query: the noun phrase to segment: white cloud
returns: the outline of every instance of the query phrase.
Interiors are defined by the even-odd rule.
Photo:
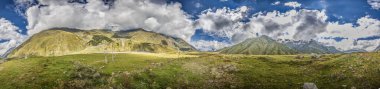
[[[26,17],[24,13],[29,7],[32,7],[35,2],[32,0],[13,0],[13,1],[15,4],[15,10],[14,8],[15,12],[24,17]]]
[[[359,38],[363,38],[371,36],[380,36],[380,21],[376,19],[373,19],[368,16],[363,17],[357,20],[356,24],[359,26],[356,26],[352,23],[339,24],[338,22],[328,22],[327,20],[328,16],[326,14],[324,10],[320,11],[316,10],[307,10],[303,9],[298,11],[293,10],[283,13],[277,12],[279,11],[268,12],[264,14],[262,13],[258,13],[251,18],[248,26],[244,26],[248,28],[247,29],[252,31],[252,33],[258,33],[263,35],[267,35],[273,38],[297,40],[304,40],[315,39],[325,44],[330,46],[334,46],[342,50],[357,49],[364,49],[368,51],[371,51],[377,47],[380,43],[380,39],[372,40],[363,40],[355,41]],[[343,40],[338,42],[333,39],[321,39],[324,37],[339,37],[348,38]],[[242,35],[241,39],[246,39],[246,37]],[[252,36],[253,34],[247,34]]]
[[[242,31],[241,29],[244,24],[241,20],[246,17],[246,14],[249,8],[245,6],[242,6],[242,7],[235,9],[230,9],[225,7],[220,9],[213,10],[209,9],[204,11],[203,12],[200,16],[199,14],[199,18],[197,21],[198,25],[198,28],[202,28],[204,31],[205,32],[217,37],[223,37],[232,38],[235,32],[236,33]]]
[[[278,12],[280,11],[267,12],[266,14],[260,13],[258,13],[251,18],[250,19],[249,25],[247,27],[253,31],[257,33],[260,33],[260,35],[267,35],[274,38],[286,39],[305,40],[309,40],[315,38],[317,34],[318,34],[325,31],[326,29],[325,28],[327,24],[325,22],[327,18],[325,11],[311,10],[307,10],[303,9],[298,11],[294,10],[290,10],[290,11],[283,13]]]
[[[380,36],[380,21],[376,19],[370,18],[370,16],[366,16],[358,19],[356,23],[359,26],[354,26],[354,23],[350,23],[340,24],[337,22],[328,22],[327,20],[328,16],[326,14],[324,10],[320,11],[316,10],[307,10],[303,9],[298,11],[293,10],[283,13],[276,11],[264,13],[259,12],[251,18],[250,17],[250,22],[248,22],[245,30],[249,30],[250,33],[245,33],[246,37],[241,34],[234,33],[240,37],[236,38],[242,40],[250,37],[256,34],[253,33],[258,33],[262,35],[267,35],[273,38],[278,39],[304,40],[315,39],[325,44],[330,46],[334,46],[342,50],[357,49],[364,49],[368,51],[371,51],[377,47],[380,43],[380,39],[370,40],[363,40],[355,41],[359,38],[363,38],[371,36]],[[332,39],[321,39],[324,37],[339,37],[348,38],[338,42]]]
[[[297,2],[293,1],[289,2],[284,3],[285,6],[293,7],[294,8],[301,7],[301,4]]]
[[[278,39],[305,40],[315,39],[321,42],[330,46],[334,46],[342,50],[347,50],[357,48],[366,50],[371,51],[380,44],[380,39],[374,40],[362,40],[356,41],[356,44],[353,43],[359,38],[367,37],[372,36],[380,36],[380,20],[370,18],[369,16],[363,17],[357,21],[358,26],[354,26],[353,23],[340,24],[336,22],[328,22],[327,20],[328,16],[326,14],[324,10],[320,11],[316,10],[307,10],[303,9],[299,10],[292,10],[282,13],[278,11],[268,12],[261,12],[254,14],[250,19],[249,17],[249,22],[243,23],[240,21],[245,18],[238,9],[234,10],[223,8],[213,11],[207,11],[207,13],[203,13],[200,17],[207,16],[211,16],[206,18],[200,18],[199,21],[201,23],[200,27],[211,34],[220,37],[224,37],[229,38],[232,43],[230,44],[235,44],[240,42],[248,38],[255,37],[257,33],[260,35],[267,35],[273,38]],[[323,37],[339,37],[348,38],[341,41],[342,42],[337,42],[332,39],[320,39]]]
[[[181,10],[181,3],[173,3],[169,4],[152,2],[152,0],[116,0],[112,6],[104,4],[102,0],[87,0],[88,4],[69,3],[65,0],[39,0],[40,4],[44,5],[46,6],[34,6],[29,8],[26,13],[27,19],[29,24],[27,25],[29,35],[32,35],[46,29],[57,27],[65,27],[83,29],[98,29],[112,27],[116,27],[120,29],[113,29],[116,30],[125,30],[139,28],[143,28],[147,30],[165,34],[168,35],[181,38],[189,41],[194,32],[193,22],[185,12]]]
[[[270,4],[273,5],[278,5],[282,3],[280,1],[276,1],[276,2]]]
[[[221,2],[225,2],[229,0],[220,0]]]
[[[25,36],[20,34],[21,33],[17,33],[21,30],[19,28],[15,26],[9,21],[3,18],[0,18],[0,40],[6,40],[6,42],[0,43],[0,56],[4,54],[6,52],[11,48],[13,48],[17,46],[26,38]]]
[[[231,44],[229,44],[226,42],[210,41],[203,40],[199,40],[197,41],[192,41],[191,44],[198,49],[202,51],[215,51],[219,49],[221,49],[225,47],[231,46]]]
[[[367,0],[367,2],[370,6],[371,5],[372,8],[378,10],[380,9],[380,0]]]
[[[355,24],[351,23],[340,24],[336,22],[330,22],[327,27],[327,31],[319,35],[318,37],[341,37],[348,38],[339,42],[337,42],[331,39],[320,39],[318,40],[328,45],[334,46],[343,50],[347,50],[356,48],[363,49],[368,50],[366,51],[371,51],[376,48],[379,44],[380,43],[380,39],[374,40],[363,40],[355,41],[359,38],[362,38],[372,36],[380,36],[380,21],[376,19],[372,19],[368,15],[357,20],[358,27],[353,25]]]
[[[195,7],[198,8],[202,7],[202,3],[201,5],[198,1],[196,4],[195,2]]]
[[[284,13],[280,13],[279,11],[267,12],[266,13],[260,12],[255,14],[250,18],[245,15],[248,9],[245,7],[241,7],[236,9],[223,8],[214,10],[207,10],[199,16],[199,20],[197,20],[199,28],[202,28],[207,33],[213,36],[224,38],[228,38],[232,44],[236,44],[243,41],[248,38],[256,37],[260,35],[267,35],[273,38],[277,39],[281,38],[282,39],[309,40],[317,37],[317,34],[324,32],[326,29],[327,24],[326,22],[327,16],[325,11],[311,10],[291,10]],[[248,18],[250,22],[242,22],[242,20]]]

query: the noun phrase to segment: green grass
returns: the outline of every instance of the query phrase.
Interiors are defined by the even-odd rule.
[[[75,63],[77,62],[83,65],[87,65],[95,68],[96,70],[105,75],[110,75],[114,72],[123,71],[138,70],[143,68],[151,62],[160,61],[164,59],[151,56],[136,55],[130,54],[116,54],[114,62],[111,58],[111,55],[109,54],[106,55],[108,58],[108,62],[106,65],[105,60],[105,55],[103,54],[89,54],[87,55],[74,55],[55,57],[36,57],[25,59],[12,60],[0,65],[1,70],[0,73],[0,80],[12,80],[10,81],[0,81],[2,88],[50,88],[55,87],[60,84],[56,82],[68,81],[69,77],[69,74],[75,70]]]
[[[303,58],[296,59],[296,55],[226,55],[214,53],[189,53],[189,55],[196,55],[200,57],[165,58],[138,54],[116,54],[113,61],[111,54],[89,54],[73,55],[53,57],[34,57],[26,59],[14,59],[6,62],[0,65],[0,80],[8,80],[6,81],[0,81],[0,85],[2,89],[26,88],[30,89],[49,88],[65,89],[80,88],[102,89],[112,87],[117,89],[126,88],[148,89],[167,88],[201,88],[205,89],[228,88],[238,88],[279,89],[277,88],[293,89],[302,88],[303,83],[310,82],[315,83],[320,89],[338,89],[355,87],[359,89],[363,89],[380,88],[380,55],[377,53],[364,53],[340,55],[340,54],[324,56],[318,59],[312,59],[307,55]],[[107,56],[107,64],[104,56]]]

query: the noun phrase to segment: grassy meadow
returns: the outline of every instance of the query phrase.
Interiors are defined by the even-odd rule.
[[[240,89],[245,88],[252,89],[302,89],[303,83],[315,83],[321,89],[341,89],[354,87],[358,89],[371,89],[380,87],[380,53],[363,53],[326,55],[316,58],[309,55],[231,55],[203,52],[205,53],[184,53],[180,55],[176,54],[148,54],[130,53],[108,54],[83,54],[49,57],[34,57],[15,59],[8,59],[9,61],[0,64],[0,87],[3,89],[96,89],[122,89],[126,88],[139,89],[178,89],[176,88],[203,89]]]

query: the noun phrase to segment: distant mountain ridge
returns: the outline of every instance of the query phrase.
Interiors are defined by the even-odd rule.
[[[143,29],[137,29],[125,31],[94,30],[84,30],[65,28],[53,28],[55,29],[46,30],[41,32],[34,35],[33,36],[10,53],[7,57],[37,56],[58,56],[72,54],[100,53],[109,52],[123,52],[136,51],[143,52],[166,53],[171,53],[181,51],[196,51],[196,49],[185,41],[179,38],[172,37],[157,33],[146,31]]]
[[[335,47],[331,46],[326,46],[314,40],[306,41],[294,41],[288,40],[284,41],[278,40],[274,40],[271,38],[267,36],[264,35],[256,38],[245,39],[247,40],[233,46],[222,49],[219,51],[220,53],[231,54],[244,54],[265,55],[278,55],[299,54],[308,54],[313,53],[322,54],[341,53],[341,51],[337,50]]]
[[[14,47],[13,47],[9,49],[2,55],[0,55],[0,58],[6,58],[8,54],[9,54],[16,48]]]
[[[225,48],[220,50],[220,53],[231,54],[246,54],[263,55],[289,55],[298,53],[294,50],[290,48],[283,44],[279,43],[267,36],[262,36],[260,37],[247,39],[244,41],[240,43],[230,47]]]
[[[309,40],[311,41],[291,41],[283,42],[283,44],[284,44],[291,48],[296,50],[301,53],[305,53],[309,54],[310,53],[327,54],[335,53],[339,53],[341,52],[334,47],[332,46],[326,46],[314,40]]]
[[[375,52],[379,52],[380,50],[380,45],[376,47],[374,51]]]
[[[343,53],[356,53],[365,52],[369,52],[363,49],[355,48],[353,49],[343,51]]]

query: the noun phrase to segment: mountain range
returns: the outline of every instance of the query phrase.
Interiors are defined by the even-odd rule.
[[[339,53],[341,52],[334,47],[332,46],[326,46],[314,40],[309,40],[311,41],[291,41],[283,42],[283,44],[284,44],[291,48],[296,50],[301,53],[305,53],[309,54],[311,53],[326,54],[335,53]]]
[[[244,41],[240,43],[230,47],[224,48],[220,50],[220,53],[229,54],[245,54],[264,55],[284,55],[297,54],[297,51],[283,44],[279,43],[267,36],[260,36],[262,37],[255,38],[251,38]]]
[[[353,49],[343,51],[343,53],[352,53],[365,52],[369,52],[363,49],[355,48]]]
[[[224,48],[219,51],[220,53],[231,54],[244,54],[265,55],[279,55],[298,54],[308,54],[313,53],[322,54],[341,53],[341,52],[334,47],[330,46],[326,46],[314,40],[306,41],[276,41],[266,35],[255,38],[246,39],[246,40],[240,43],[233,46]]]
[[[34,35],[25,42],[8,54],[7,57],[37,56],[58,56],[72,54],[102,53],[109,52],[125,52],[132,51],[145,52],[164,53],[168,53],[182,51],[196,51],[196,49],[185,41],[179,38],[176,38],[157,33],[146,31],[143,29],[138,29],[123,31],[97,30],[84,30],[64,28],[53,28],[55,29],[46,30],[41,32]]]
[[[379,46],[375,48],[374,52],[379,52],[380,50],[380,44]]]
[[[43,56],[58,56],[72,54],[104,53],[111,52],[128,52],[132,51],[160,53],[173,53],[183,51],[197,51],[194,47],[182,39],[144,30],[145,29],[136,29],[123,31],[97,30],[85,30],[65,28],[54,28],[52,29],[43,31],[34,35],[29,39],[18,47],[10,50],[3,57]],[[292,41],[288,40],[284,41],[275,40],[265,35],[255,38],[250,38],[238,44],[218,50],[218,52],[225,54],[241,54],[264,55],[281,55],[304,54],[309,54],[313,53],[322,54],[342,53],[365,52],[365,50],[357,49],[348,50],[343,52],[338,50],[332,46],[326,46],[314,40],[306,41]],[[380,50],[380,45],[376,50]]]

